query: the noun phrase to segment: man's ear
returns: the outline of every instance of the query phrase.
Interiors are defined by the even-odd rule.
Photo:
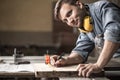
[[[76,5],[80,7],[81,9],[83,6],[80,0],[78,0],[77,2],[76,0]]]

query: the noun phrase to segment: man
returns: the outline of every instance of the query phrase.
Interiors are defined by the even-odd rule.
[[[55,7],[55,17],[56,19],[61,21],[72,27],[76,27],[80,30],[80,34],[76,43],[76,47],[72,50],[70,55],[66,58],[64,58],[57,60],[58,55],[54,55],[52,58],[53,65],[58,66],[62,66],[74,64],[79,64],[77,70],[79,71],[78,75],[81,76],[85,77],[89,77],[91,73],[93,73],[100,72],[110,60],[113,56],[115,53],[119,53],[120,43],[120,8],[114,4],[107,1],[100,1],[90,4],[86,4],[86,5],[80,2],[80,0],[58,0]],[[95,45],[102,48],[102,50],[96,63],[84,64],[80,64],[86,61],[89,55],[93,49],[94,49]]]

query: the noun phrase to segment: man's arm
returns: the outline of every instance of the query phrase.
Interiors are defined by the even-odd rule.
[[[66,59],[68,63],[66,64],[75,64],[82,63],[84,61],[82,57],[77,53],[76,52],[72,52]]]
[[[81,33],[78,38],[77,43],[76,41],[76,46],[75,47],[70,54],[70,55],[65,58],[64,58],[57,60],[58,55],[57,57],[57,55],[52,57],[51,60],[53,64],[53,65],[58,66],[62,66],[76,64],[81,63],[86,61],[89,54],[94,48],[94,44],[89,38],[86,34],[82,33]]]
[[[78,72],[79,71],[78,75],[80,76],[89,77],[91,73],[101,72],[99,71],[101,71],[104,66],[105,68],[105,66],[110,60],[115,52],[116,52],[120,45],[120,43],[116,43],[106,40],[105,39],[104,46],[102,52],[101,52],[99,57],[96,63],[92,64],[91,63],[87,64],[79,64],[77,68]]]
[[[103,68],[110,60],[114,53],[116,52],[120,45],[120,43],[116,43],[106,40],[105,40],[102,52],[101,52],[96,64],[97,64],[99,68]]]

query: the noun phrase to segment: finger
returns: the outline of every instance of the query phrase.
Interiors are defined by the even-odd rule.
[[[55,66],[59,66],[60,63],[58,59],[55,63]]]
[[[83,76],[82,73],[82,71],[86,68],[83,66],[82,65],[79,69],[79,73],[78,74],[79,76]]]
[[[78,73],[79,76],[85,76],[86,71],[85,68],[89,65],[85,64],[79,64],[76,69],[76,70],[80,71]]]
[[[79,64],[76,68],[76,70],[80,70],[78,69],[86,64]]]
[[[58,55],[54,55],[50,57],[52,58],[51,59],[57,60]]]
[[[93,69],[91,67],[91,70],[90,68],[86,74],[86,77],[90,77],[90,76],[92,73]]]
[[[52,61],[56,62],[57,60],[58,55],[53,55],[55,56],[50,57]]]
[[[82,74],[81,70],[78,70],[78,76],[82,76]]]
[[[54,65],[55,65],[55,60],[53,59],[51,59],[51,64]]]
[[[83,70],[82,66],[83,68],[85,64],[79,64],[76,69],[77,71],[78,69],[78,76],[82,76],[82,68]]]
[[[54,65],[55,65],[55,64],[57,60],[57,55],[54,55],[50,57],[51,61],[51,64]]]
[[[57,67],[63,66],[64,64],[64,60],[62,59],[60,59],[56,61],[55,64]]]
[[[88,69],[84,68],[86,69],[82,70],[82,76],[85,77],[86,77],[86,75],[88,71]]]
[[[91,67],[90,65],[86,65],[84,70],[82,72],[82,76],[87,77],[87,75],[86,75],[89,70]]]

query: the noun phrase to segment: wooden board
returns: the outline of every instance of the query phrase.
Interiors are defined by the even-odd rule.
[[[60,77],[59,80],[111,80],[105,77],[101,77],[93,78],[82,78],[76,77],[78,78],[74,77]]]
[[[35,76],[38,77],[80,77],[78,75],[78,71],[76,69],[77,65],[68,66],[64,67],[56,67],[49,65],[44,64],[46,63],[37,63],[39,64],[34,64]],[[108,76],[112,73],[110,72],[113,71],[115,72],[111,74],[116,76],[116,73],[118,77],[118,70],[120,73],[120,63],[118,59],[120,59],[119,57],[117,60],[113,59],[107,64],[109,65],[106,65],[105,69],[104,67],[105,71],[104,72],[96,73],[91,75],[91,77],[103,77]],[[92,63],[96,62],[98,60],[95,58],[89,58],[88,62],[87,63],[91,62]],[[117,70],[117,74],[116,72]]]
[[[44,63],[40,63],[38,64],[34,64],[33,67],[34,65],[35,75],[37,77],[80,77],[78,75],[78,71],[76,69],[77,65],[74,65],[62,67],[57,67],[50,65],[48,65]],[[92,76],[103,76],[103,71],[102,73],[92,74]]]
[[[59,76],[59,77],[62,76],[63,77],[63,76],[77,76],[77,70],[76,70],[77,65],[73,65],[73,66],[66,66],[66,67],[56,67],[49,64],[45,64],[45,63],[34,64],[35,75],[36,77],[58,77]],[[75,74],[74,73],[75,73]],[[74,75],[73,74],[74,74]]]

